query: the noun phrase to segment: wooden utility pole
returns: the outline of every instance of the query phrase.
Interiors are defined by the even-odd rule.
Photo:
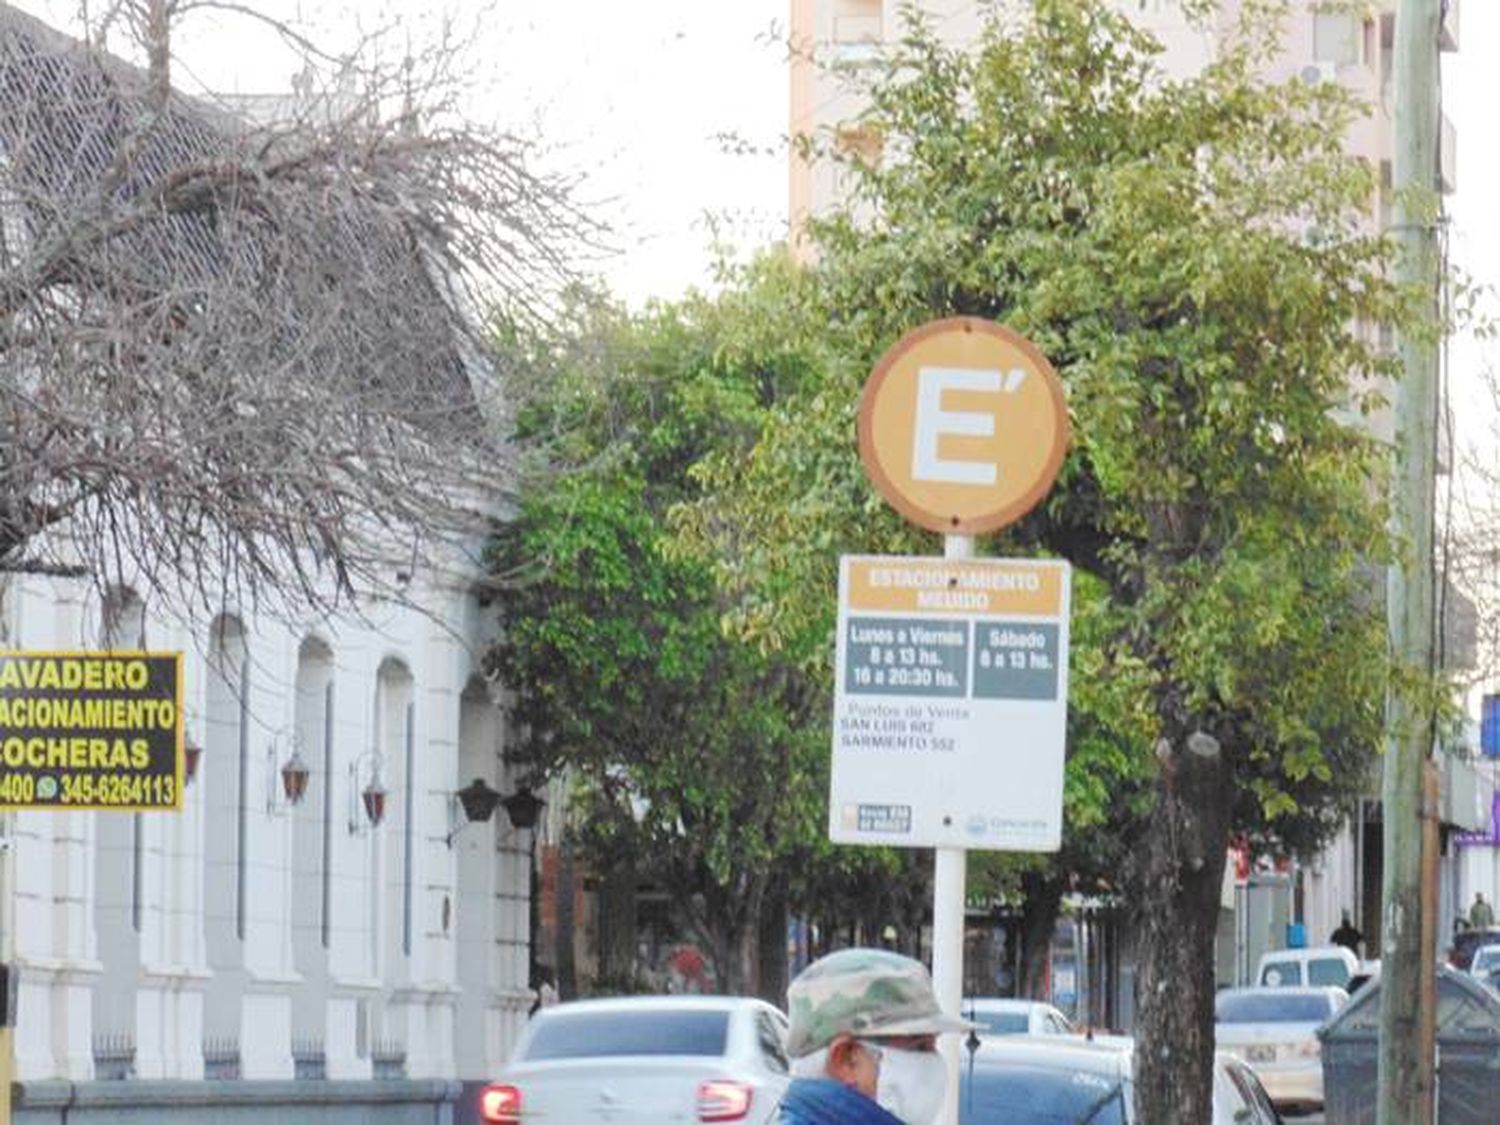
[[[1401,334],[1402,377],[1396,398],[1392,520],[1400,555],[1388,572],[1388,633],[1392,660],[1402,674],[1387,701],[1387,741],[1383,779],[1383,899],[1377,1125],[1426,1125],[1434,1059],[1420,1031],[1432,1021],[1423,1017],[1423,1003],[1432,1003],[1432,990],[1422,980],[1433,973],[1432,952],[1423,942],[1423,776],[1434,738],[1430,701],[1426,691],[1412,690],[1435,670],[1433,551],[1438,355],[1438,263],[1435,198],[1439,120],[1438,63],[1440,0],[1399,0],[1396,19],[1394,60],[1395,74],[1394,233],[1399,249],[1397,280],[1419,294],[1429,324]]]

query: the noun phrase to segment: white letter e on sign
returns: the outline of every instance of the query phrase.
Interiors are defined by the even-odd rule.
[[[919,368],[913,444],[912,476],[915,480],[980,486],[993,485],[997,482],[997,467],[994,463],[943,459],[938,454],[939,440],[945,435],[989,437],[995,433],[995,414],[943,410],[942,397],[948,390],[1000,394],[1003,390],[1003,373],[997,370],[937,367]]]

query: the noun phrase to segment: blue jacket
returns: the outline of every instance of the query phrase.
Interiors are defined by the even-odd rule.
[[[891,1114],[871,1099],[843,1084],[829,1078],[800,1078],[792,1081],[782,1099],[778,1125],[903,1125],[900,1119]]]

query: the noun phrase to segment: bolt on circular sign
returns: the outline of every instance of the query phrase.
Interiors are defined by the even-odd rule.
[[[928,322],[901,337],[879,360],[864,388],[858,422],[860,452],[867,474],[886,500],[909,521],[939,533],[970,535],[996,531],[1020,519],[1048,493],[1062,465],[1071,436],[1066,405],[1058,373],[1035,346],[1014,331],[981,318],[961,317]]]

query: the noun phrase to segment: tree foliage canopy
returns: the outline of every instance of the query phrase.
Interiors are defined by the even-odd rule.
[[[1076,442],[1052,498],[994,545],[998,553],[1043,550],[1069,558],[1097,584],[1079,600],[1087,625],[1075,646],[1075,718],[1104,724],[1139,751],[1149,746],[1166,706],[1224,733],[1238,761],[1242,822],[1280,825],[1300,848],[1326,829],[1321,806],[1359,780],[1376,736],[1384,667],[1368,565],[1384,559],[1379,446],[1361,424],[1389,367],[1372,325],[1390,321],[1402,306],[1381,272],[1389,248],[1371,229],[1372,171],[1342,151],[1343,129],[1357,107],[1334,85],[1266,85],[1254,78],[1261,42],[1232,43],[1202,74],[1173,82],[1156,70],[1156,43],[1096,4],[1042,3],[1020,28],[992,24],[975,51],[945,48],[919,20],[873,78],[860,128],[879,139],[886,158],[874,163],[815,137],[809,156],[845,162],[855,185],[851,204],[809,224],[818,264],[793,296],[817,309],[795,319],[820,323],[828,375],[812,392],[781,404],[750,458],[714,457],[700,471],[708,493],[683,523],[710,543],[731,527],[734,547],[716,553],[741,636],[815,665],[825,661],[834,603],[832,555],[843,550],[886,551],[933,540],[902,528],[863,481],[852,438],[858,391],[873,359],[903,331],[938,315],[980,315],[1005,322],[1034,340],[1062,373]],[[1287,817],[1302,808],[1321,825],[1307,836]]]
[[[534,457],[515,519],[495,543],[494,568],[506,588],[501,604],[503,639],[493,652],[496,675],[514,692],[512,757],[533,771],[570,775],[578,834],[596,871],[622,866],[666,889],[719,966],[720,980],[745,982],[746,950],[771,880],[790,871],[789,855],[817,838],[823,688],[794,666],[746,646],[720,628],[723,606],[709,560],[678,542],[667,516],[699,494],[690,469],[711,451],[744,450],[755,442],[766,410],[807,376],[799,355],[737,333],[738,309],[691,299],[632,319],[597,303],[584,308],[568,345],[543,353],[548,376],[520,413],[518,433]]]
[[[1328,838],[1366,785],[1378,740],[1387,678],[1376,569],[1388,556],[1381,506],[1384,448],[1370,436],[1390,367],[1377,326],[1402,322],[1409,305],[1387,280],[1390,247],[1375,229],[1373,169],[1343,151],[1345,130],[1360,110],[1336,84],[1268,84],[1258,76],[1274,51],[1275,5],[1252,5],[1202,72],[1172,79],[1158,68],[1159,45],[1100,3],[1039,0],[1026,16],[991,24],[972,50],[946,46],[918,14],[889,55],[861,72],[867,105],[856,146],[840,133],[806,141],[806,157],[843,164],[852,198],[807,226],[816,265],[788,296],[790,323],[818,325],[826,378],[807,393],[779,404],[751,454],[711,457],[698,472],[706,494],[678,517],[684,532],[714,558],[740,637],[812,669],[827,669],[837,553],[898,551],[914,541],[863,482],[853,440],[859,388],[873,361],[903,332],[937,316],[976,315],[1007,323],[1049,356],[1064,381],[1076,441],[1051,498],[991,545],[997,555],[1039,552],[1067,557],[1080,571],[1070,702],[1069,837],[1094,824],[1100,843],[1126,856],[1141,920],[1142,1032],[1171,1041],[1189,1061],[1179,1074],[1144,1060],[1139,1091],[1146,1120],[1205,1117],[1211,1032],[1211,924],[1231,829],[1304,853]],[[1192,982],[1159,996],[1152,981]]]
[[[865,481],[855,448],[859,391],[875,359],[905,331],[937,316],[972,315],[1004,321],[1050,357],[1064,381],[1076,443],[1047,502],[988,546],[996,553],[1061,555],[1076,565],[1064,863],[1128,876],[1143,915],[1142,979],[1190,980],[1190,987],[1142,997],[1145,1021],[1188,1056],[1181,1074],[1142,1061],[1145,1119],[1192,1120],[1205,1116],[1211,1048],[1211,924],[1231,829],[1304,853],[1331,835],[1366,782],[1377,744],[1387,675],[1375,568],[1386,559],[1377,391],[1391,371],[1378,326],[1403,322],[1408,304],[1386,279],[1390,248],[1374,230],[1375,176],[1341,147],[1358,107],[1334,84],[1267,84],[1257,76],[1275,46],[1255,20],[1275,5],[1254,6],[1202,72],[1174,80],[1158,69],[1159,45],[1098,2],[1038,0],[1027,17],[991,25],[972,50],[948,47],[916,16],[894,51],[861,71],[869,108],[857,124],[868,144],[844,145],[846,133],[805,141],[806,158],[843,163],[853,195],[807,227],[808,268],[770,254],[700,314],[717,316],[710,355],[740,391],[777,355],[795,370],[732,427],[672,462],[685,471],[670,496],[616,488],[635,520],[627,540],[663,546],[650,565],[688,566],[712,650],[818,688],[799,714],[771,696],[784,732],[825,753],[839,553],[934,553],[935,539],[900,522]],[[809,767],[747,774],[800,808],[803,828],[821,835],[822,776]],[[765,694],[713,695],[726,726],[756,725]],[[660,672],[674,644],[639,643]],[[589,612],[634,613],[611,601]]]

